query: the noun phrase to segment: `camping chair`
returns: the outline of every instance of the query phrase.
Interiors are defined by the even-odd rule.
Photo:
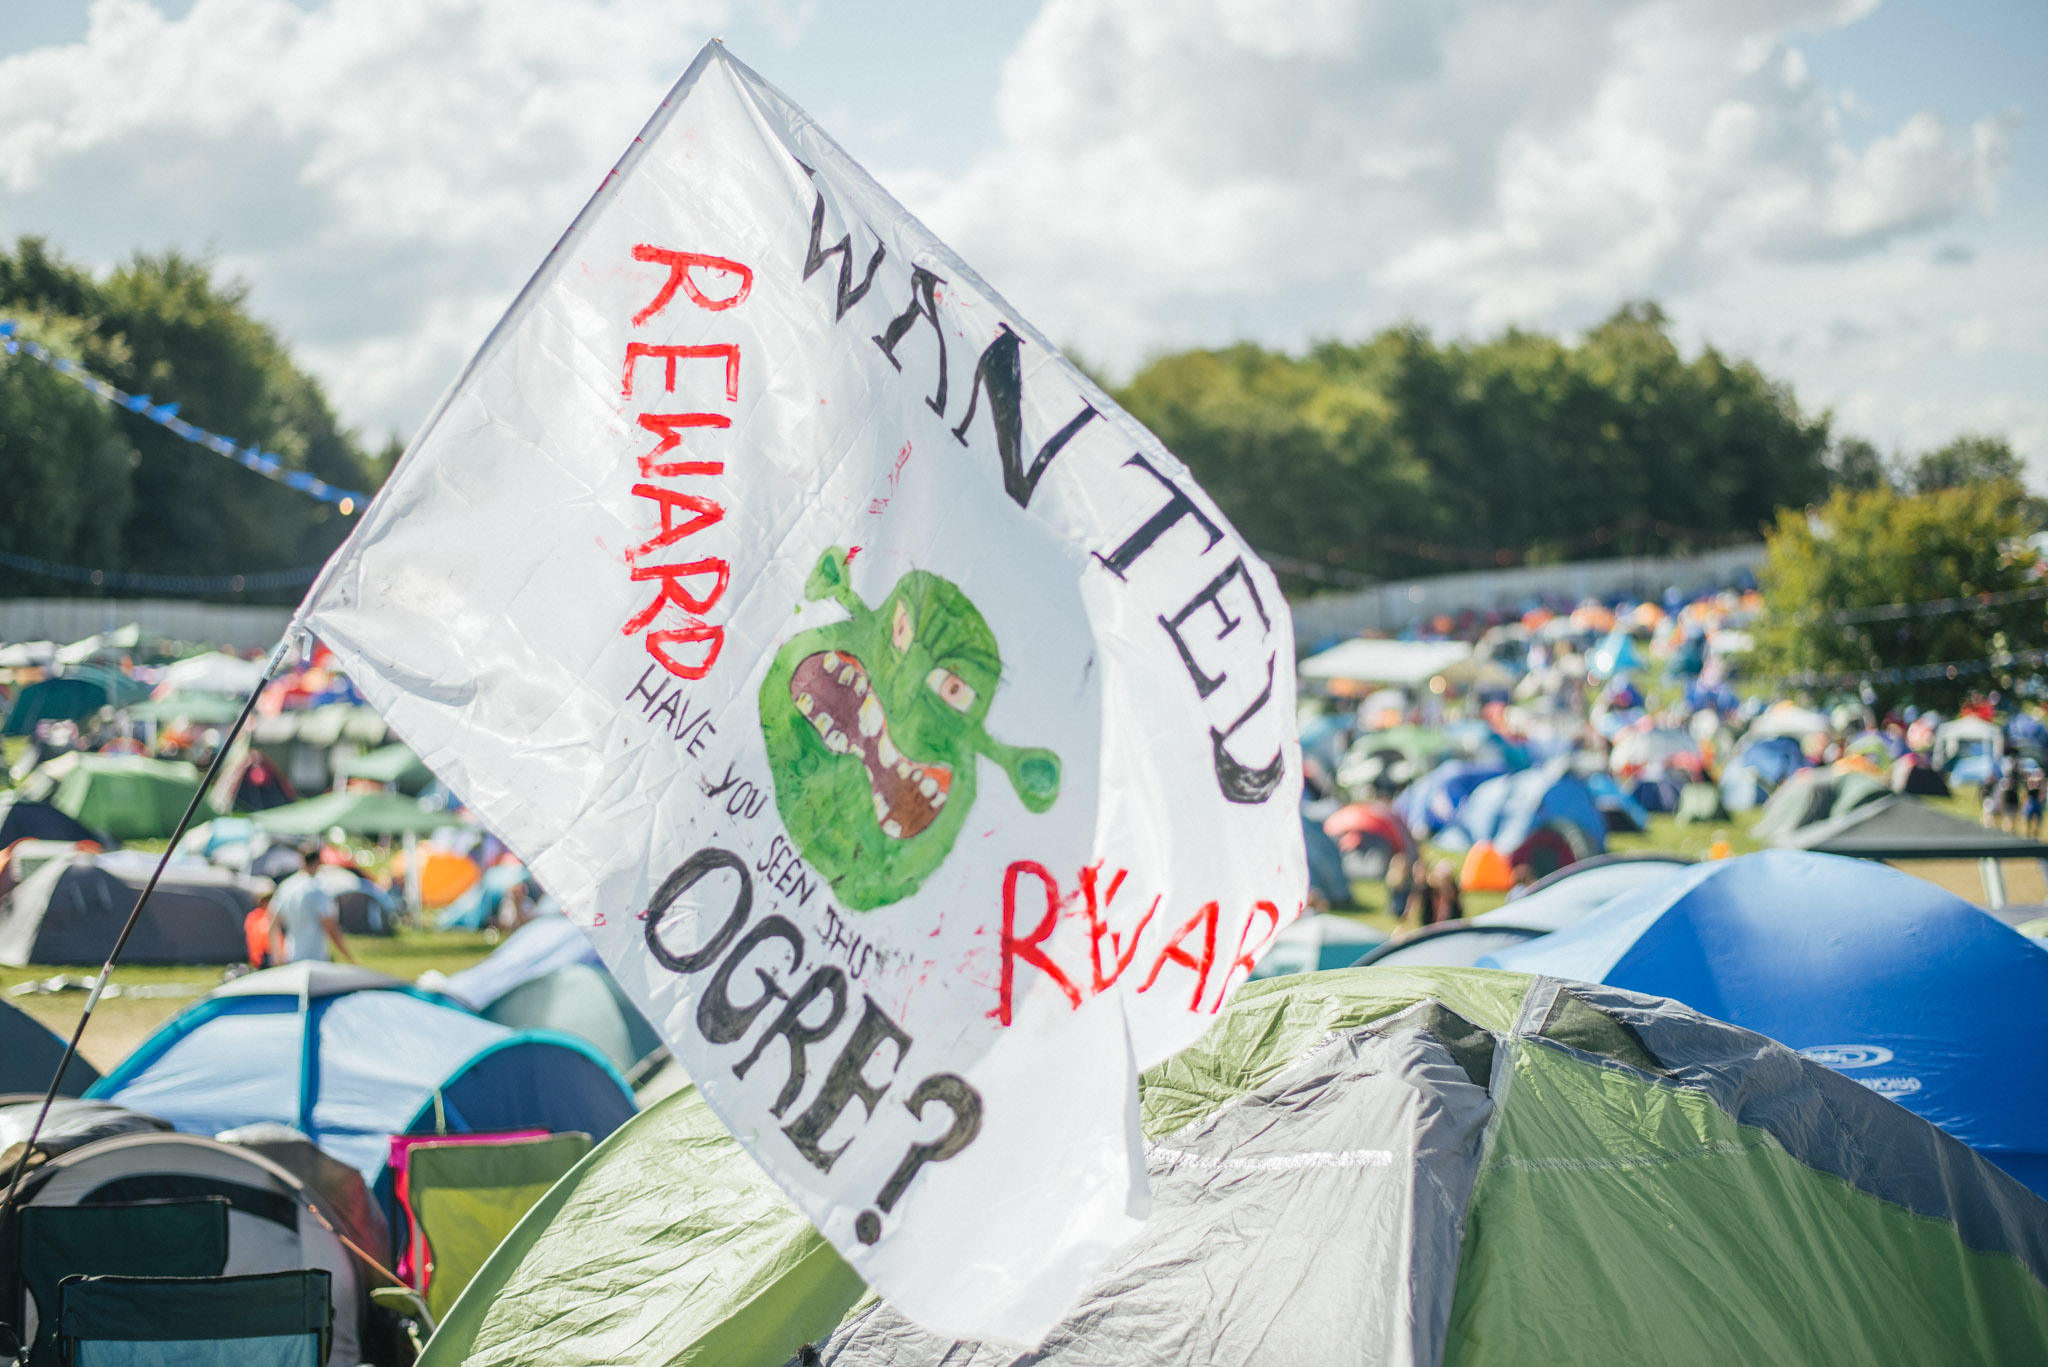
[[[175,1362],[184,1367],[324,1367],[332,1340],[331,1273],[321,1268],[229,1277],[179,1278],[71,1277],[62,1282],[59,1338],[66,1367],[154,1367]]]
[[[116,1204],[69,1206],[28,1206],[20,1211],[19,1230],[23,1290],[33,1298],[37,1320],[28,1360],[33,1367],[55,1367],[59,1360],[57,1345],[59,1285],[76,1275],[144,1277],[212,1277],[222,1272],[228,1255],[228,1200],[220,1196]],[[11,1318],[27,1330],[22,1303],[16,1301]]]
[[[403,1203],[414,1241],[412,1265],[432,1318],[438,1323],[504,1238],[548,1189],[592,1149],[591,1136],[578,1132],[486,1143],[427,1142],[411,1146]]]

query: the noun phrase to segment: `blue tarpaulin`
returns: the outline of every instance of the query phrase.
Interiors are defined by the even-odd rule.
[[[1912,1110],[1976,1149],[2038,1192],[2048,1195],[2048,1058],[2038,1045],[2048,1034],[2048,953],[1983,910],[1921,879],[1877,863],[1796,851],[1771,851],[1710,863],[1612,899],[1578,924],[1484,960],[1481,965],[1605,984],[1679,1000],[1697,1010],[1772,1037]]]

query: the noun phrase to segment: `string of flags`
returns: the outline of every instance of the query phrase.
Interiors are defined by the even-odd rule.
[[[1982,659],[1842,673],[1811,672],[1783,677],[1778,682],[1794,687],[1844,687],[1867,683],[1899,683],[1946,679],[1954,680],[1962,676],[2048,664],[2048,649],[2010,652]]]
[[[319,565],[245,574],[204,576],[123,572],[67,565],[0,550],[0,565],[28,573],[113,589],[187,594],[194,593],[248,592],[307,585],[319,573]]]
[[[2048,598],[2048,584],[2034,587],[1918,602],[1903,602],[1840,610],[1819,615],[1816,620],[1825,624],[1844,624],[1922,616],[1933,616],[1968,610],[1994,607]]]
[[[9,355],[25,355],[77,382],[99,398],[147,418],[189,442],[208,449],[274,481],[338,508],[343,515],[350,515],[366,504],[366,496],[359,492],[336,488],[305,471],[287,468],[280,457],[252,445],[242,445],[179,418],[179,403],[157,403],[149,395],[131,395],[29,338],[18,336],[16,322],[0,319],[0,349]]]

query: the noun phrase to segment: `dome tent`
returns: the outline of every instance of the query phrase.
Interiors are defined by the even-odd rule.
[[[102,965],[149,878],[156,857],[74,852],[45,863],[0,901],[0,964]],[[244,919],[259,899],[259,885],[245,878],[195,862],[174,860],[166,867],[123,954],[123,961],[132,965],[226,964],[247,962]]]
[[[2048,1205],[1935,1128],[1772,1042],[1661,1000],[1512,973],[1362,969],[1282,978],[1242,988],[1204,1039],[1140,1080],[1154,1206],[1145,1227],[1036,1351],[945,1341],[879,1304],[689,1091],[652,1106],[562,1180],[501,1245],[443,1321],[420,1367],[722,1362],[1183,1364],[1254,1361],[1491,1364],[1655,1360],[1712,1367],[1729,1362],[2036,1361],[2048,1324]]]
[[[1455,819],[1437,839],[1446,848],[1467,848],[1487,840],[1514,865],[1532,865],[1541,877],[1571,862],[1604,852],[1607,824],[1585,782],[1571,771],[1569,761],[1555,760],[1541,768],[1507,774],[1481,784],[1459,805]]]
[[[185,1133],[212,1134],[265,1121],[289,1125],[375,1182],[382,1177],[392,1135],[495,1132],[528,1128],[586,1132],[601,1139],[635,1111],[631,1092],[611,1064],[585,1042],[553,1033],[511,1030],[480,1018],[448,1000],[353,966],[306,962],[239,977],[171,1020],[93,1088],[91,1094],[160,1116]]]
[[[2048,1034],[2048,955],[1997,919],[1935,885],[1871,861],[1780,850],[1710,862],[1614,898],[1579,923],[1483,962],[1677,998],[1802,1050],[1941,1127],[2038,1191],[2048,1191],[2048,1062],[2031,1043]]]
[[[331,1275],[334,1334],[327,1367],[351,1367],[364,1359],[362,1330],[370,1273],[334,1233],[355,1228],[342,1213],[278,1163],[247,1149],[192,1135],[144,1131],[107,1138],[75,1147],[30,1172],[23,1182],[20,1204],[30,1207],[89,1205],[210,1196],[226,1197],[229,1205],[226,1274],[235,1275],[302,1268],[325,1268]],[[0,1244],[14,1249],[15,1230],[0,1231]]]
[[[9,1003],[0,1002],[0,1094],[43,1093],[65,1053],[66,1042],[25,1012]],[[98,1079],[98,1071],[82,1057],[72,1056],[58,1090],[60,1096],[79,1097]]]

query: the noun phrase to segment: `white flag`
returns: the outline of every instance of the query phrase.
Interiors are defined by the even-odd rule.
[[[361,690],[567,907],[734,1134],[871,1284],[910,1317],[943,1332],[1032,1343],[1051,1327],[1147,1208],[1134,1074],[1195,1039],[1305,895],[1289,617],[1273,578],[1180,465],[778,92],[713,44],[700,55],[457,382],[309,597],[302,622],[333,649]]]

